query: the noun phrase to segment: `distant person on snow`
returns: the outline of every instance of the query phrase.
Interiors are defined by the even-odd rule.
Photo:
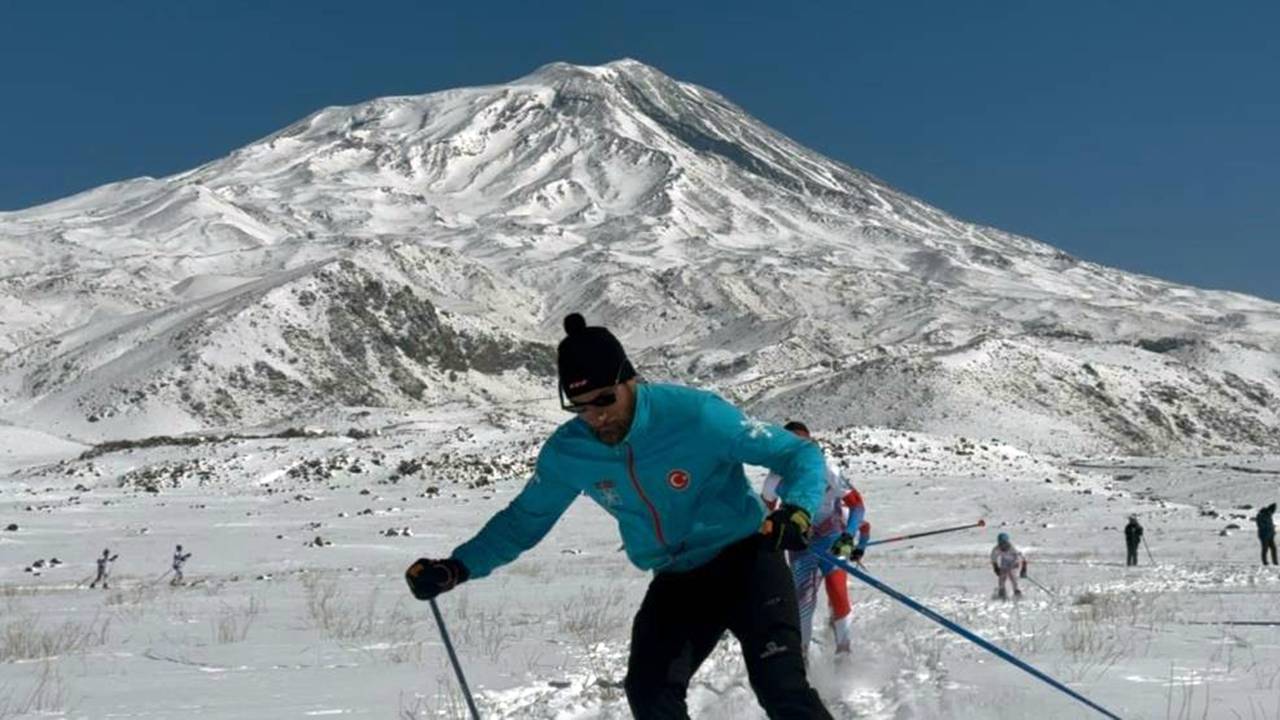
[[[119,555],[112,555],[109,549],[104,549],[102,556],[97,559],[97,574],[90,586],[91,590],[101,581],[104,589],[109,589],[108,579],[110,572],[110,564],[116,560]]]
[[[865,506],[862,496],[842,475],[829,458],[826,463],[826,491],[814,520],[813,536],[808,549],[788,553],[798,601],[803,646],[806,654],[810,643],[819,582],[824,582],[831,613],[836,654],[851,652],[852,619],[846,572],[821,556],[824,551],[859,562],[864,555],[871,527],[865,520]],[[778,488],[783,476],[771,472],[764,482],[762,497],[770,509],[779,505]],[[802,438],[812,440],[808,427],[800,421],[790,421],[783,428]],[[856,543],[849,532],[849,528],[857,528],[858,536]]]
[[[686,697],[689,681],[728,629],[740,643],[751,687],[768,716],[775,719],[827,720],[831,718],[806,678],[795,593],[782,550],[804,550],[825,483],[825,464],[819,447],[779,428],[749,418],[715,394],[686,387],[642,383],[619,341],[605,327],[588,327],[580,314],[566,316],[557,361],[562,407],[576,417],[561,425],[542,446],[532,477],[510,504],[446,559],[418,559],[405,573],[414,596],[427,601],[467,580],[485,576],[539,542],[580,493],[589,496],[616,519],[629,560],[654,574],[633,624],[625,691],[634,717],[642,719],[689,718]],[[768,515],[746,480],[743,463],[766,466],[784,477],[778,488],[784,504]]]
[[[1262,565],[1268,565],[1268,551],[1270,555],[1270,565],[1280,565],[1277,561],[1276,533],[1274,521],[1274,517],[1277,507],[1275,502],[1259,510],[1255,520],[1261,548]]]
[[[172,561],[172,567],[173,577],[170,581],[170,585],[180,585],[183,581],[183,566],[187,560],[191,558],[191,553],[183,553],[183,549],[181,545],[177,545]]]
[[[1006,590],[1006,581],[1011,584],[1015,598],[1020,598],[1022,594],[1018,587],[1017,578],[1027,578],[1027,563],[1022,553],[1013,546],[1007,533],[1002,532],[997,535],[997,543],[991,552],[990,557],[993,569],[998,579],[996,596],[1003,601],[1008,598]]]
[[[1138,549],[1142,541],[1143,535],[1143,529],[1136,516],[1131,515],[1124,529],[1125,542],[1127,551],[1126,562],[1126,566],[1136,566],[1138,563]]]

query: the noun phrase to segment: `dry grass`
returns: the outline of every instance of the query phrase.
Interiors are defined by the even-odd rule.
[[[378,590],[374,590],[363,600],[352,599],[334,580],[314,573],[300,575],[304,589],[307,613],[313,627],[320,630],[328,637],[341,642],[364,640],[372,637],[377,626],[376,620],[378,599]]]
[[[436,692],[429,697],[416,693],[408,698],[402,693],[400,699],[400,711],[398,717],[402,720],[471,720],[471,716],[462,692],[446,668],[436,674]]]
[[[592,647],[606,641],[625,637],[630,625],[629,614],[616,600],[617,593],[607,588],[599,590],[588,588],[582,590],[568,602],[557,608],[556,617],[560,629],[566,634],[574,638],[584,647]]]
[[[38,617],[20,616],[6,622],[0,629],[0,662],[11,662],[50,659],[105,645],[108,639],[109,621],[96,618],[87,623],[68,621],[46,628]]]
[[[379,592],[374,590],[363,596],[354,597],[342,589],[336,580],[310,573],[301,575],[309,624],[330,639],[346,644],[357,644],[370,651],[378,658],[392,664],[415,663],[421,665],[427,655],[426,642],[421,636],[422,616],[412,614],[401,599],[385,611],[381,607]]]
[[[160,591],[152,584],[139,584],[126,588],[109,590],[104,603],[112,609],[118,619],[123,621],[136,622],[143,620],[151,612],[156,608]]]
[[[414,616],[409,613],[402,602],[397,602],[381,619],[378,624],[378,631],[385,641],[381,646],[383,659],[392,664],[414,663],[421,665],[426,654],[426,643],[419,635],[419,625]]]
[[[603,700],[612,700],[621,695],[621,690],[611,678],[619,672],[613,665],[615,653],[611,653],[608,642],[624,640],[630,625],[627,610],[616,601],[618,593],[615,588],[592,589],[586,588],[557,609],[557,622],[562,633],[574,640],[591,674],[595,679],[594,686],[600,689]]]
[[[250,596],[246,605],[240,606],[222,604],[217,618],[212,621],[213,633],[213,641],[219,644],[226,644],[242,642],[246,639],[254,622],[263,610],[263,605],[256,597]]]
[[[61,715],[65,713],[67,702],[67,693],[58,670],[52,662],[46,661],[41,663],[34,683],[29,690],[22,692],[0,686],[0,720],[4,720],[43,715]]]
[[[447,659],[440,657],[435,673],[435,692],[430,695],[415,693],[409,697],[401,693],[399,720],[471,720],[472,716],[467,705],[465,696]],[[488,716],[482,697],[473,694],[473,699],[482,717]]]
[[[515,631],[511,629],[510,618],[504,613],[497,610],[473,607],[464,592],[450,597],[454,600],[442,608],[442,614],[446,616],[447,629],[451,637],[460,650],[474,651],[493,662],[499,662],[505,655],[506,650],[517,638]]]

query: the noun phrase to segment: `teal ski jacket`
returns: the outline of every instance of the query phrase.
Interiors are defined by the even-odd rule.
[[[637,384],[634,420],[626,437],[613,447],[599,441],[581,417],[562,424],[542,447],[532,477],[513,501],[489,520],[475,537],[456,548],[451,556],[465,565],[472,578],[483,577],[539,542],[580,493],[589,496],[616,519],[629,561],[641,569],[678,572],[693,569],[712,559],[723,548],[760,530],[765,508],[747,482],[742,463],[764,466],[782,476],[778,496],[814,515],[827,485],[824,456],[817,444],[774,426],[750,418],[714,393],[673,385]]]

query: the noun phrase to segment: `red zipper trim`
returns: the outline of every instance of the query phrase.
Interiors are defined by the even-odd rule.
[[[666,548],[667,542],[663,532],[659,515],[655,507],[644,492],[635,474],[633,449],[628,444],[627,453],[628,473],[633,486],[641,499],[649,509],[653,522],[656,535],[661,544]]]

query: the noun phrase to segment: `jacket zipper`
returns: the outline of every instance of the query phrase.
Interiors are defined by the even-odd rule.
[[[628,474],[631,481],[640,498],[648,508],[652,518],[656,536],[665,549],[667,544],[662,528],[659,515],[655,507],[644,492],[635,474],[634,456],[632,447],[628,444],[627,449],[627,460]]]

